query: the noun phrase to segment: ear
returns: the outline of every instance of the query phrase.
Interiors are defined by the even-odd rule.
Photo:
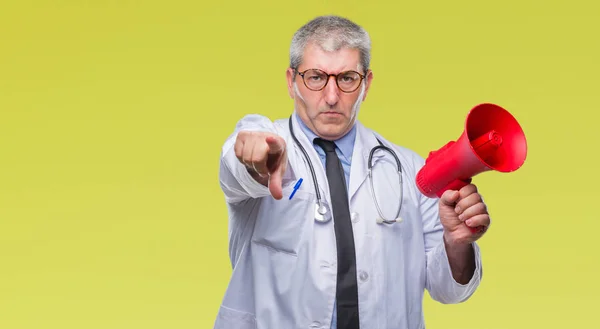
[[[366,87],[365,92],[363,96],[363,102],[366,98],[373,78],[373,72],[370,70],[369,69],[365,78]]]
[[[292,68],[288,68],[286,71],[286,76],[288,91],[289,95],[293,100],[295,95],[293,85],[295,77],[295,72]]]

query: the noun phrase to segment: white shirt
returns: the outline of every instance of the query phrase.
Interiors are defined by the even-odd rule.
[[[316,194],[310,170],[301,150],[295,143],[288,128],[288,119],[273,121],[259,115],[248,115],[238,122],[233,133],[225,142],[221,155],[220,180],[229,212],[229,252],[233,271],[214,325],[214,329],[313,328],[330,329],[335,300],[336,276],[336,247],[333,220],[323,223],[315,221]],[[415,186],[415,177],[425,160],[411,150],[390,143],[384,138],[357,122],[349,185],[350,210],[352,214],[357,264],[360,322],[362,329],[425,328],[422,309],[424,289],[436,300],[442,303],[457,303],[467,300],[479,285],[482,273],[479,245],[473,243],[477,268],[470,282],[464,285],[457,283],[452,276],[442,238],[443,229],[438,216],[438,199],[424,197]],[[234,151],[235,138],[240,130],[269,131],[279,135],[286,140],[288,164],[284,177],[283,198],[279,201],[271,197],[268,188],[255,181],[236,157]],[[395,151],[402,165],[403,179],[402,222],[390,225],[376,223],[378,213],[372,197],[367,176],[367,162],[370,150],[378,144],[377,138]],[[395,160],[390,154],[382,151],[373,155],[373,180],[378,202],[386,217],[393,218],[397,210],[400,193]],[[324,168],[311,142],[302,132],[296,117],[292,115],[293,131],[312,162],[323,201],[330,205],[329,191]],[[292,199],[288,199],[298,178],[304,181]]]

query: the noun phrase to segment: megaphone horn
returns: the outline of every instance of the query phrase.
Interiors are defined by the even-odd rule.
[[[457,190],[471,183],[472,177],[483,172],[491,170],[505,173],[514,171],[520,168],[526,159],[527,149],[526,139],[523,130],[517,121],[508,111],[497,105],[488,103],[483,103],[472,108],[466,118],[464,130],[458,140],[449,142],[438,150],[430,152],[423,166],[416,176],[416,183],[421,193],[429,197],[440,197],[448,189]]]

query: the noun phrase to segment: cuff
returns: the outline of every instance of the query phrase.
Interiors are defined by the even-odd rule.
[[[427,270],[428,280],[428,289],[433,299],[443,303],[459,303],[468,299],[475,291],[479,285],[482,277],[482,270],[481,255],[479,247],[476,243],[472,243],[475,261],[475,269],[473,275],[468,283],[462,284],[456,281],[453,276],[445,246],[442,240],[432,251],[430,262]]]

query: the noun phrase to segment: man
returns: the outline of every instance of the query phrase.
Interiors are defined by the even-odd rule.
[[[422,305],[424,288],[440,303],[458,303],[469,299],[479,284],[482,273],[479,249],[475,241],[483,235],[490,222],[486,207],[475,186],[470,184],[457,191],[448,190],[437,200],[420,194],[415,184],[416,174],[425,161],[414,152],[393,144],[356,120],[360,104],[365,99],[373,78],[370,64],[370,38],[361,27],[343,17],[323,16],[310,21],[295,33],[290,50],[290,66],[287,70],[287,87],[294,104],[293,116],[273,122],[261,115],[248,115],[239,122],[222,149],[220,180],[229,211],[229,249],[233,272],[215,323],[215,328],[239,329],[352,328],[386,329],[391,328],[424,328]],[[400,161],[403,179],[399,184],[396,162],[391,152],[377,151],[372,156],[373,176],[368,178],[370,150],[381,143],[390,148]],[[390,224],[377,222],[379,217],[394,220],[401,201],[400,221]],[[373,178],[373,192],[368,181]],[[483,228],[473,233],[471,228]]]

